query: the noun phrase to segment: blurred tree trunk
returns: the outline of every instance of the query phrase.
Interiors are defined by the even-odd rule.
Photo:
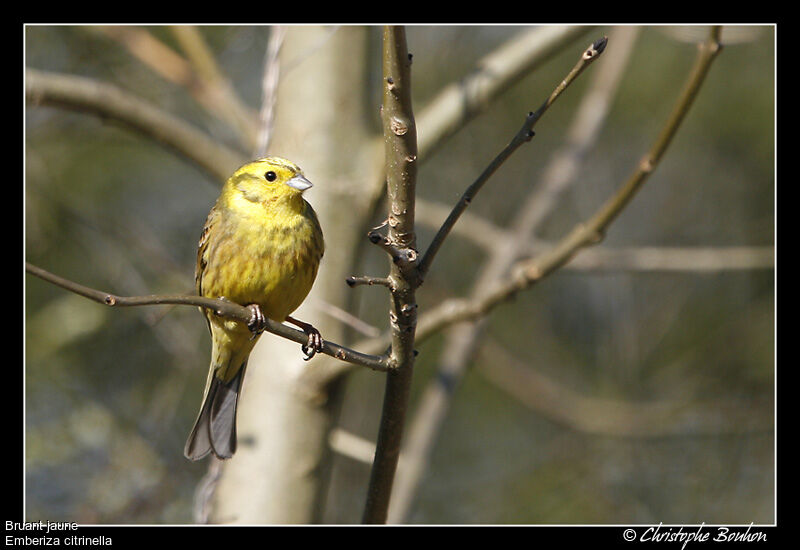
[[[305,195],[318,214],[325,234],[326,251],[315,286],[307,300],[293,316],[314,324],[326,339],[343,341],[343,325],[314,306],[322,302],[345,308],[348,290],[344,280],[350,273],[357,238],[363,238],[359,223],[367,213],[368,186],[374,187],[374,148],[371,144],[365,105],[378,104],[367,97],[368,27],[293,27],[288,28],[279,56],[280,74],[269,154],[285,157],[299,164],[315,186]],[[328,437],[338,412],[342,385],[340,380],[322,385],[306,374],[309,369],[328,369],[332,364],[321,356],[304,363],[299,345],[265,334],[251,355],[238,419],[239,447],[235,457],[224,463],[211,502],[210,521],[214,523],[315,523],[320,521],[331,461]]]

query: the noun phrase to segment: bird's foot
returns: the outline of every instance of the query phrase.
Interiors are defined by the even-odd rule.
[[[324,346],[324,341],[319,331],[312,325],[287,316],[286,321],[297,326],[303,330],[308,337],[307,343],[301,346],[304,356],[304,360],[307,361],[314,357],[316,353],[321,352]]]
[[[266,318],[258,304],[251,304],[246,307],[251,310],[252,315],[247,324],[248,328],[251,332],[251,340],[256,338],[266,329]]]

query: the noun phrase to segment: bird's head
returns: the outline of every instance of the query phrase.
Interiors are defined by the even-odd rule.
[[[277,157],[268,157],[251,162],[238,169],[229,179],[226,185],[228,193],[234,193],[238,191],[246,200],[257,203],[265,203],[282,199],[295,200],[299,201],[303,192],[313,186],[305,177],[301,169],[294,163],[285,159]]]

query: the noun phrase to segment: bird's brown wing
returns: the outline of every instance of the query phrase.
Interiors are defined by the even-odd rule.
[[[215,206],[210,211],[203,228],[198,245],[195,276],[195,285],[196,291],[199,296],[203,296],[203,275],[208,264],[209,246],[210,239],[213,229],[219,218],[219,214]],[[207,309],[201,308],[206,319],[210,331],[210,323]]]

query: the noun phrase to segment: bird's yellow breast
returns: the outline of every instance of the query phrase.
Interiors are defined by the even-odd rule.
[[[269,203],[251,202],[237,193],[217,203],[217,219],[210,234],[202,277],[201,291],[203,295],[216,298],[222,297],[242,305],[259,304],[264,314],[273,320],[282,321],[301,304],[312,287],[324,249],[322,234],[313,209],[299,195],[290,201],[277,198]]]

